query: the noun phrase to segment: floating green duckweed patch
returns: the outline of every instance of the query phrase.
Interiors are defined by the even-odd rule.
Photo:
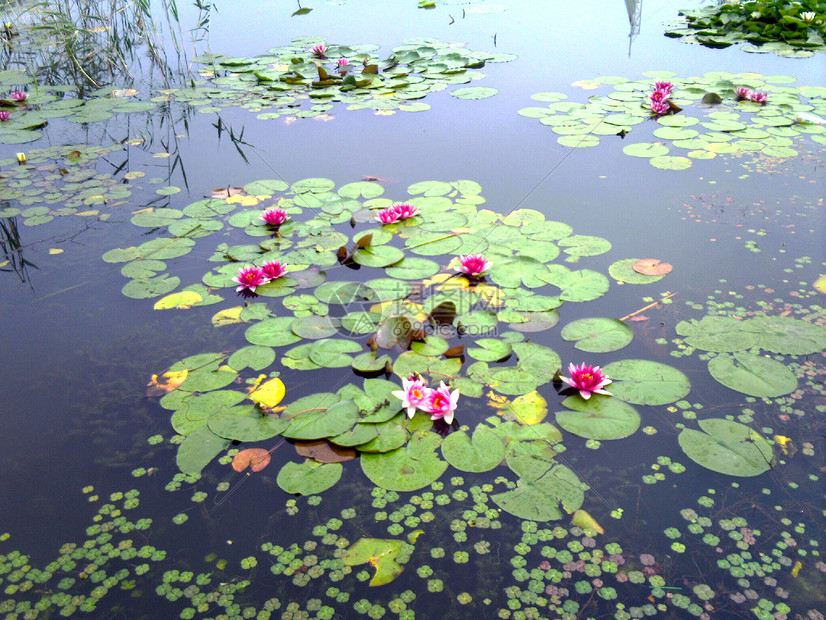
[[[637,80],[609,77],[574,83],[588,90],[610,85],[612,92],[591,96],[586,103],[569,102],[566,94],[545,92],[533,95],[533,99],[548,104],[543,107],[526,107],[518,112],[523,116],[537,119],[560,137],[556,140],[565,147],[594,147],[605,139],[623,143],[623,152],[630,156],[647,159],[653,166],[668,170],[682,170],[690,167],[694,159],[709,159],[721,155],[746,155],[756,153],[781,158],[796,157],[796,143],[807,138],[819,144],[826,144],[826,88],[788,86],[796,80],[792,77],[743,73],[712,72],[700,77],[680,78],[667,71],[645,73],[649,79]],[[652,115],[649,97],[656,81],[669,80],[675,86],[671,97],[679,112],[662,115]],[[768,93],[768,100],[763,104],[738,99],[736,90],[739,86]]]
[[[754,53],[774,53],[780,56],[791,58],[810,58],[818,51],[826,51],[824,40],[826,36],[826,4],[821,0],[804,0],[800,2],[785,0],[750,0],[749,2],[727,3],[679,12],[681,19],[677,25],[666,30],[665,35],[714,48],[723,48],[743,42],[742,51]]]
[[[509,54],[477,52],[458,44],[450,44],[428,38],[407,40],[383,59],[375,54],[379,47],[371,44],[343,45],[326,44],[323,39],[306,37],[293,40],[291,44],[270,49],[266,54],[253,57],[234,57],[218,54],[208,54],[197,57],[195,61],[203,64],[208,81],[199,83],[188,89],[172,89],[164,92],[175,99],[200,108],[201,112],[216,112],[228,106],[240,106],[258,114],[258,119],[324,117],[340,103],[349,110],[370,109],[382,114],[391,114],[397,111],[418,112],[428,110],[430,105],[422,101],[428,94],[456,85],[468,84],[486,77],[479,71],[486,63],[509,62],[517,57]],[[452,90],[451,94],[460,99],[481,99],[496,95],[497,89],[487,87],[465,87]]]

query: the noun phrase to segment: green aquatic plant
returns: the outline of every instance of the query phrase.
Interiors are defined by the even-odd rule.
[[[681,19],[677,25],[666,30],[665,35],[715,48],[723,48],[739,43],[749,43],[740,47],[744,52],[761,53],[773,52],[780,56],[794,58],[810,58],[818,51],[826,51],[824,40],[826,36],[826,4],[821,0],[751,0],[744,2],[725,3],[679,12]]]
[[[634,80],[621,77],[603,77],[575,82],[575,86],[590,89],[612,86],[612,92],[592,95],[585,104],[567,100],[567,95],[555,92],[540,92],[531,97],[537,101],[547,102],[547,107],[529,107],[519,110],[519,115],[537,119],[558,135],[557,142],[563,146],[577,148],[593,147],[605,141],[623,140],[630,135],[634,142],[623,147],[623,152],[629,156],[648,159],[651,165],[664,170],[682,170],[691,167],[694,160],[715,158],[719,155],[766,155],[779,158],[790,158],[798,155],[796,143],[804,140],[804,134],[819,145],[826,143],[826,126],[806,122],[799,114],[813,113],[818,120],[826,113],[826,90],[822,87],[794,87],[785,85],[796,81],[792,76],[711,72],[699,77],[680,78],[670,71],[651,71],[644,74],[647,79]],[[663,114],[651,119],[649,94],[655,83],[666,78],[674,86],[667,101],[681,110],[678,114]],[[738,86],[766,91],[768,99],[761,104],[737,98]]]
[[[397,110],[415,112],[428,110],[430,105],[419,100],[450,85],[465,84],[485,77],[479,70],[487,63],[506,62],[517,58],[509,54],[476,52],[457,44],[450,44],[429,38],[406,40],[383,59],[374,54],[380,47],[369,44],[334,45],[313,36],[293,40],[289,45],[274,47],[263,55],[252,57],[235,57],[219,54],[207,54],[196,57],[194,61],[205,65],[210,75],[208,81],[195,83],[189,88],[170,89],[164,92],[171,98],[198,107],[200,112],[217,112],[228,106],[241,106],[258,114],[258,119],[326,117],[336,103],[346,105],[349,110],[370,109],[382,114],[392,114]],[[453,90],[450,94],[461,99],[480,99],[496,95],[497,89],[485,87],[467,87]],[[323,48],[322,55],[314,52]]]

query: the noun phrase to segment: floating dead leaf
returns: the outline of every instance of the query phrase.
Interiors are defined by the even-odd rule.
[[[575,511],[572,520],[572,524],[584,529],[590,529],[597,533],[601,534],[605,534],[603,527],[585,510],[580,509]]]
[[[378,65],[374,64],[369,64],[371,65],[366,65],[362,71],[363,74],[377,74],[378,72]]]
[[[445,351],[443,355],[447,358],[457,358],[463,356],[465,347],[465,345],[458,345],[453,347],[452,347]]]
[[[150,397],[160,396],[172,391],[181,385],[187,377],[188,373],[187,368],[179,371],[169,371],[159,376],[155,374],[147,385],[146,395]]]
[[[235,307],[227,308],[219,311],[212,317],[211,321],[214,326],[217,327],[225,325],[234,324],[242,322],[240,315],[243,310],[243,306],[237,306]]]
[[[217,199],[226,199],[239,194],[243,193],[243,189],[238,187],[229,187],[225,188],[217,189],[212,191],[211,197]]]
[[[357,246],[360,248],[365,248],[369,246],[372,242],[373,234],[367,234],[358,239]]]
[[[663,263],[658,259],[640,259],[632,265],[632,269],[636,272],[644,275],[655,276],[666,275],[672,271],[673,267],[670,263]]]
[[[302,456],[324,463],[335,463],[353,460],[356,458],[356,451],[350,448],[335,445],[324,439],[309,441],[296,441],[295,446],[297,453]]]
[[[385,182],[385,179],[380,177],[366,175],[360,180],[368,182],[382,183]]]
[[[264,469],[270,463],[271,457],[270,452],[261,448],[250,448],[238,452],[233,459],[232,464],[233,469],[237,472],[242,472],[250,466],[253,472],[258,472]]]
[[[138,91],[134,89],[119,89],[112,92],[112,96],[116,98],[121,98],[130,97],[138,94]]]
[[[813,287],[814,289],[822,293],[826,294],[826,275],[822,275],[814,282]]]
[[[50,248],[48,252],[51,255],[59,254],[64,252],[64,250],[63,249],[55,248]]]
[[[649,320],[649,317],[648,317],[644,315],[635,315],[637,316],[630,317],[628,320],[632,322],[640,322]]]
[[[452,325],[457,313],[455,304],[451,301],[446,301],[439,304],[431,310],[429,317],[438,324],[447,325]]]

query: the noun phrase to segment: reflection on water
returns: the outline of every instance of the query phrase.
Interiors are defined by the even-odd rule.
[[[0,213],[0,304],[3,308],[2,463],[0,525],[0,610],[11,618],[82,614],[88,617],[469,617],[819,617],[825,573],[818,542],[823,529],[822,500],[823,352],[795,355],[759,348],[762,357],[783,363],[800,383],[797,390],[779,397],[748,396],[710,378],[708,362],[718,356],[675,331],[677,323],[710,315],[790,317],[823,328],[822,295],[812,284],[824,270],[821,191],[823,149],[815,127],[800,139],[798,158],[723,152],[684,171],[659,170],[622,154],[617,137],[591,149],[565,149],[546,128],[516,115],[536,92],[562,91],[574,102],[589,98],[569,83],[614,73],[634,79],[667,63],[685,77],[720,70],[798,76],[797,86],[824,86],[813,62],[682,46],[661,36],[660,20],[673,18],[681,2],[663,3],[647,18],[639,1],[602,7],[583,20],[581,7],[560,6],[552,21],[531,2],[459,15],[449,4],[427,11],[405,3],[325,3],[291,19],[295,5],[78,1],[46,4],[7,3],[3,69],[24,68],[38,79],[27,90],[63,84],[83,96],[103,85],[136,89],[135,100],[155,99],[157,109],[78,124],[50,115],[39,142],[2,145]],[[667,406],[640,405],[641,431],[620,441],[581,438],[566,432],[557,458],[589,486],[583,506],[604,534],[571,526],[569,515],[552,522],[525,521],[508,514],[493,497],[515,491],[511,467],[475,474],[451,468],[434,484],[409,494],[372,487],[357,462],[345,463],[335,488],[310,498],[286,496],[277,481],[283,464],[303,460],[279,437],[259,444],[273,455],[267,469],[237,473],[222,454],[198,476],[179,474],[175,460],[181,439],[170,428],[171,409],[143,391],[150,376],[193,354],[239,350],[250,323],[212,324],[217,310],[238,304],[228,287],[212,286],[225,305],[154,311],[154,299],[125,299],[120,289],[141,267],[173,270],[183,284],[200,283],[216,245],[253,245],[240,229],[223,228],[186,256],[130,266],[100,260],[103,253],[161,239],[183,208],[207,197],[250,199],[234,189],[260,179],[332,178],[337,187],[366,177],[379,180],[389,198],[406,199],[408,185],[423,180],[477,179],[484,186],[485,210],[506,214],[517,203],[612,243],[612,251],[570,266],[608,273],[613,262],[628,257],[657,257],[676,266],[661,284],[616,284],[601,301],[564,306],[562,326],[581,318],[628,316],[636,338],[620,355],[674,365],[691,377],[691,393]],[[472,49],[506,48],[520,59],[479,69],[500,94],[481,101],[456,100],[443,91],[429,94],[430,111],[384,116],[336,105],[325,120],[261,121],[244,109],[214,111],[175,103],[162,90],[191,85],[188,60],[209,49],[250,58],[305,35],[388,46],[414,35],[466,43]],[[771,441],[774,459],[766,472],[753,478],[731,478],[700,467],[679,448],[680,433],[711,417],[744,423]],[[381,560],[358,563],[344,553],[360,537],[403,540],[400,576],[385,586],[369,587]],[[288,388],[286,402],[348,382],[363,383],[348,370],[295,371],[278,347],[275,365]],[[479,400],[463,394],[458,423],[512,424],[486,393]],[[553,347],[565,361],[615,362],[613,354],[586,353],[551,329],[529,334],[532,341]],[[270,304],[280,313],[313,312],[320,304],[314,299]],[[628,18],[635,57],[624,57],[625,31],[614,27]],[[562,398],[543,386],[551,423]],[[16,165],[15,152],[28,152],[29,168]],[[651,305],[667,292],[671,303]]]

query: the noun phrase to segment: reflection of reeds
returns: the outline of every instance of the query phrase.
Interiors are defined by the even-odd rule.
[[[29,266],[36,268],[38,267],[23,257],[21,241],[16,218],[11,218],[0,218],[0,251],[2,251],[3,263],[0,267],[0,271],[14,271],[18,276],[22,283],[28,281],[28,277],[27,270]]]
[[[2,37],[4,44],[0,58],[6,68],[21,64],[39,83],[76,85],[80,97],[89,91],[114,82],[132,84],[134,70],[141,68],[142,57],[150,58],[149,72],[160,71],[163,82],[168,85],[180,70],[185,71],[187,64],[185,54],[180,44],[181,28],[176,0],[163,0],[160,4],[163,9],[162,20],[154,19],[150,0],[42,0],[30,3],[16,0],[5,3],[3,21],[9,23]],[[191,30],[194,43],[204,40],[208,33],[211,3],[198,2],[200,13],[197,26]],[[164,40],[170,41],[175,53],[174,63],[168,58]]]

